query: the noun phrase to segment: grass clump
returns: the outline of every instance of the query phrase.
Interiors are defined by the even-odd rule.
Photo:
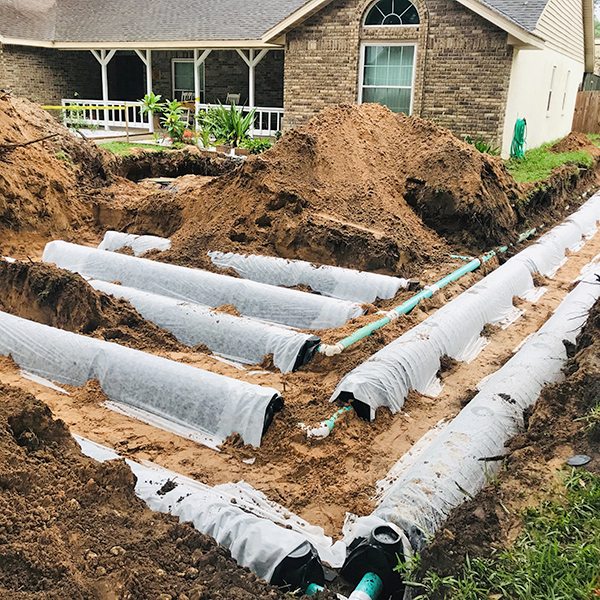
[[[117,142],[113,141],[111,142],[99,142],[97,145],[102,148],[106,149],[114,154],[127,156],[131,154],[131,149],[134,148],[148,149],[156,151],[160,151],[163,150],[152,144],[133,144],[125,142]]]
[[[565,492],[558,502],[544,502],[539,508],[527,510],[524,514],[524,530],[512,548],[499,552],[491,558],[467,560],[461,577],[442,577],[430,572],[419,582],[408,583],[422,593],[414,599],[481,600],[535,600],[539,599],[568,600],[588,600],[600,595],[600,478],[582,470],[573,469],[565,475]],[[399,566],[400,571],[414,572],[414,565]]]
[[[568,162],[574,162],[588,167],[592,165],[593,159],[591,155],[584,150],[557,154],[545,150],[555,142],[551,142],[531,150],[526,151],[524,157],[520,159],[516,159],[512,158],[506,161],[506,167],[517,182],[525,182],[538,181],[547,178],[550,174],[553,168],[564,164]]]

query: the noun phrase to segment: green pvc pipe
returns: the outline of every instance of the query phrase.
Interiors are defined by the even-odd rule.
[[[442,288],[466,274],[475,270],[481,265],[481,259],[473,259],[468,263],[442,279],[433,285],[426,288],[399,306],[392,309],[399,315],[406,314],[412,310],[422,299],[431,297],[437,290]],[[387,316],[379,320],[369,324],[361,328],[349,336],[338,342],[345,348],[370,335],[375,331],[391,322],[391,318]]]
[[[395,312],[399,316],[407,313],[417,306],[422,299],[431,297],[435,292],[478,268],[481,264],[486,262],[496,255],[507,251],[509,246],[502,246],[484,255],[480,258],[470,259],[468,263],[451,273],[432,285],[428,286],[420,292],[399,306],[392,309],[388,314]],[[326,346],[334,352],[327,355],[334,355],[340,353],[345,349],[393,321],[398,317],[392,315],[392,317],[386,316],[379,320],[362,327],[352,334],[341,340],[332,346]],[[522,241],[534,233],[537,230],[534,228],[525,232],[519,236],[517,243]],[[319,351],[325,352],[325,345],[319,345]]]
[[[383,590],[383,583],[380,577],[374,573],[370,572],[365,574],[355,589],[348,598],[348,600],[366,600],[366,598],[373,600],[377,600]]]
[[[307,588],[305,594],[305,595],[310,596],[315,595],[318,591],[322,591],[325,589],[324,587],[314,583],[311,583]]]

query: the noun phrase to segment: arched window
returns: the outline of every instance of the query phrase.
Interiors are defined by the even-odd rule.
[[[366,16],[365,21],[365,26],[383,26],[418,25],[420,22],[418,12],[414,5],[408,0],[379,0],[369,11]]]

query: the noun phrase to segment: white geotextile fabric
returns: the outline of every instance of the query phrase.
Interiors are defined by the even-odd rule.
[[[214,311],[204,306],[97,280],[89,280],[90,285],[96,289],[111,295],[127,299],[144,318],[169,331],[181,342],[190,346],[205,344],[212,351],[227,358],[249,364],[259,364],[267,354],[273,354],[274,365],[284,373],[294,370],[297,362],[308,350],[307,346],[315,347],[321,341],[318,337],[247,318],[242,318]]]
[[[135,256],[139,256],[148,251],[153,249],[157,249],[163,251],[170,249],[171,243],[169,239],[159,237],[150,235],[138,235],[112,231],[107,231],[98,247],[99,250],[115,251],[124,247],[130,247],[133,251]]]
[[[433,315],[379,351],[344,377],[338,385],[330,400],[353,399],[370,406],[372,419],[378,406],[388,406],[393,413],[401,410],[410,389],[425,393],[434,380],[440,367],[440,360],[445,354],[459,361],[465,359],[478,342],[481,331],[486,324],[495,324],[507,317],[513,308],[512,296],[525,297],[533,288],[532,273],[550,274],[564,258],[566,249],[577,244],[595,225],[600,216],[600,194],[597,194],[564,222],[543,236],[534,244],[509,260],[482,280],[440,309]]]
[[[58,383],[81,386],[94,377],[99,380],[102,390],[109,399],[136,407],[222,440],[234,432],[238,432],[247,444],[260,445],[267,407],[273,398],[280,397],[277,390],[240,381],[108,342],[65,331],[0,312],[0,355],[10,355],[21,368]]]
[[[179,516],[181,521],[192,521],[197,531],[214,537],[218,543],[230,549],[233,557],[240,565],[245,566],[264,579],[270,580],[276,567],[288,555],[307,542],[313,545],[321,558],[335,568],[342,567],[346,553],[346,546],[341,542],[332,543],[331,538],[325,536],[322,528],[313,526],[281,506],[268,500],[263,493],[253,488],[245,482],[231,483],[211,487],[149,463],[142,464],[126,459],[127,463],[137,478],[135,492],[151,509]],[[102,462],[120,457],[116,452],[85,439],[75,436],[85,455]],[[162,495],[156,494],[168,480],[177,484],[173,490]]]
[[[299,284],[310,286],[312,290],[331,297],[358,302],[374,302],[377,298],[386,299],[393,298],[399,289],[408,287],[408,280],[394,277],[332,266],[316,266],[308,262],[257,255],[244,255],[214,251],[207,253],[214,264],[221,268],[232,268],[244,278],[271,285],[292,287]]]
[[[365,312],[360,304],[282,288],[208,272],[99,250],[60,241],[53,241],[46,245],[43,256],[44,261],[89,277],[106,281],[118,281],[125,285],[141,290],[212,307],[232,304],[242,315],[301,329],[320,329],[340,327],[350,319],[361,315]]]
[[[534,404],[544,385],[562,380],[562,368],[566,360],[566,352],[563,340],[573,342],[587,318],[589,309],[600,295],[600,286],[593,275],[584,280],[565,299],[554,314],[517,354],[490,378],[478,394],[440,434],[430,443],[417,459],[387,490],[373,515],[396,524],[407,533],[415,550],[420,550],[430,535],[434,534],[451,510],[484,487],[489,476],[498,471],[506,451],[505,442],[524,428],[523,412]]]

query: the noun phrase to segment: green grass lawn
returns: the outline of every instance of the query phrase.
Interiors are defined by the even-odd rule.
[[[124,142],[116,142],[98,142],[97,145],[113,153],[126,156],[131,154],[131,149],[136,148],[147,149],[157,151],[163,151],[165,148],[151,144],[135,144]]]
[[[565,473],[565,492],[558,502],[544,502],[539,508],[527,510],[524,514],[525,529],[511,548],[499,552],[492,558],[467,561],[460,577],[441,577],[430,573],[420,582],[414,584],[417,598],[460,600],[592,600],[600,595],[600,478],[582,470],[574,469]]]
[[[525,156],[521,159],[516,159],[512,158],[506,161],[506,166],[508,170],[513,176],[516,181],[521,182],[539,181],[548,177],[554,167],[559,166],[567,162],[572,161],[589,167],[594,162],[592,157],[587,151],[580,151],[556,154],[545,150],[554,143],[553,142],[525,152]]]

